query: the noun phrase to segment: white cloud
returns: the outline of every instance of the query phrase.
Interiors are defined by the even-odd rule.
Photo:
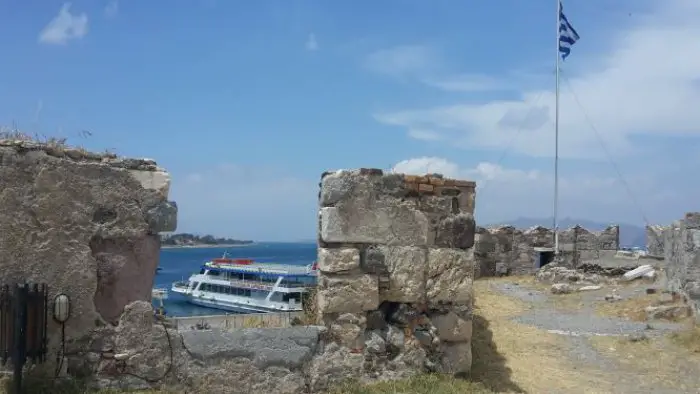
[[[482,162],[470,167],[462,167],[455,163],[446,159],[437,157],[420,157],[401,161],[392,168],[393,172],[421,175],[432,173],[439,173],[451,178],[477,181],[476,210],[477,220],[481,223],[505,222],[520,217],[536,217],[544,218],[552,216],[554,180],[552,173],[538,170],[529,170],[509,168],[490,162]],[[559,192],[560,216],[586,219],[604,222],[615,221],[631,223],[643,223],[644,219],[637,206],[633,203],[624,183],[618,180],[617,176],[584,174],[578,173],[559,177]],[[645,213],[652,207],[662,204],[673,204],[683,200],[683,196],[669,194],[667,189],[657,187],[659,181],[646,174],[630,176],[626,180],[631,187],[633,195]],[[664,223],[681,216],[683,212],[652,212],[657,216],[648,217],[648,220]]]
[[[315,237],[317,216],[318,180],[307,180],[285,175],[283,171],[273,169],[251,168],[233,164],[224,163],[204,171],[185,174],[173,174],[171,198],[178,203],[178,231],[200,232],[249,239],[274,241],[279,240],[311,239]]]
[[[514,90],[513,80],[521,83],[526,79],[524,75],[510,75],[506,78],[497,78],[487,75],[475,73],[454,73],[449,70],[453,68],[440,52],[433,48],[422,45],[404,45],[386,49],[378,50],[367,55],[364,60],[363,66],[369,71],[391,77],[400,80],[414,80],[431,87],[451,92],[471,92],[501,90]]]
[[[309,51],[315,51],[319,49],[319,46],[316,37],[314,33],[310,33],[305,44],[306,49]]]
[[[119,4],[118,0],[110,0],[110,1],[105,8],[104,11],[105,16],[109,18],[112,18],[117,16],[119,11]]]
[[[561,89],[560,116],[560,157],[591,158],[601,156],[601,148],[587,119],[593,121],[607,147],[617,155],[638,153],[647,149],[631,140],[634,136],[648,134],[671,136],[700,134],[700,63],[700,3],[692,0],[669,0],[655,3],[657,8],[648,15],[635,14],[637,24],[617,33],[600,37],[601,42],[587,43],[589,47],[609,48],[605,54],[589,55],[574,48],[564,67],[563,75],[571,66],[580,71],[563,79]],[[376,119],[385,124],[403,127],[407,130],[428,129],[441,135],[452,143],[471,148],[501,149],[512,140],[522,124],[522,129],[513,144],[513,150],[529,156],[544,157],[553,156],[552,144],[554,127],[554,91],[545,89],[521,91],[518,99],[460,102],[447,106],[412,109],[377,114]],[[469,79],[464,83],[433,83],[446,90],[472,90],[489,84],[476,83]],[[408,58],[407,64],[421,67],[430,62],[422,57]],[[577,25],[575,15],[568,15],[581,35],[593,27]],[[572,95],[569,84],[576,96]]]
[[[57,15],[46,25],[39,35],[38,41],[42,43],[51,44],[65,44],[72,39],[79,39],[85,36],[88,31],[88,18],[86,13],[74,14],[70,12],[71,3],[68,2],[63,4]]]
[[[429,85],[446,91],[463,92],[494,91],[492,90],[512,90],[513,86],[503,79],[481,74],[459,74],[450,76],[436,77],[427,77],[423,82]]]
[[[439,57],[439,54],[430,48],[425,46],[415,45],[411,46],[407,45],[393,48],[376,51],[367,56],[364,61],[364,67],[373,72],[386,75],[397,78],[416,77],[433,74],[442,67],[442,61]]]
[[[412,128],[407,131],[409,136],[415,139],[427,141],[437,141],[442,140],[442,135],[439,133],[431,130],[425,129],[418,129]]]

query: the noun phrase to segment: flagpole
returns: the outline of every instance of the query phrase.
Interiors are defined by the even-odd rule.
[[[556,82],[555,91],[555,145],[554,168],[554,191],[553,214],[554,249],[555,255],[559,254],[558,214],[558,161],[559,139],[559,109],[560,87],[560,55],[559,51],[560,25],[561,21],[560,20],[561,4],[560,0],[556,0],[556,7],[557,11],[556,20],[556,59],[555,78]]]

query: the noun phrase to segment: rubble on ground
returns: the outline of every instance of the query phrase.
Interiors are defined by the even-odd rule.
[[[661,305],[657,306],[650,306],[645,308],[644,310],[646,313],[648,320],[652,320],[661,319],[674,321],[688,317],[691,315],[691,310],[689,306],[685,305]]]
[[[577,269],[585,273],[592,274],[597,274],[603,276],[621,276],[632,270],[636,269],[639,265],[616,267],[604,267],[600,265],[592,263],[582,263]]]
[[[556,283],[552,285],[551,289],[551,293],[554,294],[568,294],[573,292],[572,288],[569,284],[565,283]]]
[[[541,282],[550,283],[573,283],[585,285],[596,285],[605,281],[604,277],[596,273],[589,273],[579,270],[557,265],[549,264],[540,269],[536,274],[536,279]]]
[[[657,271],[652,265],[613,267],[604,267],[600,265],[592,263],[585,263],[581,265],[576,269],[552,263],[541,268],[536,274],[536,279],[541,282],[548,283],[564,283],[581,285],[580,291],[599,290],[594,286],[599,286],[605,284],[614,284],[620,281],[631,281],[640,278],[648,279],[654,281],[657,277]]]

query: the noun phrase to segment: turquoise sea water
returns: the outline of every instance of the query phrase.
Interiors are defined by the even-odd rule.
[[[222,256],[226,251],[229,258],[251,258],[260,262],[271,262],[294,265],[307,265],[316,260],[317,249],[315,243],[259,243],[247,246],[227,248],[190,248],[162,249],[160,260],[161,271],[156,273],[155,287],[165,287],[169,289],[173,281],[186,280],[193,273],[198,271],[203,262]],[[175,316],[208,315],[227,313],[220,310],[201,307],[190,304],[181,296],[171,292],[165,303],[166,315]],[[159,302],[154,299],[154,305],[158,306]]]

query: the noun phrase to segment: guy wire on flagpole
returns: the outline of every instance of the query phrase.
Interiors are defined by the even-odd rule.
[[[556,17],[556,48],[555,53],[556,59],[555,80],[556,78],[555,95],[555,146],[554,169],[554,191],[553,214],[554,250],[555,256],[559,254],[558,214],[558,164],[559,132],[559,113],[560,63],[559,65],[560,48],[561,4],[560,0],[556,0],[556,8],[557,12]]]
[[[651,224],[646,214],[629,184],[623,175],[620,169],[606,145],[600,133],[581,103],[568,78],[564,75],[564,82],[571,94],[575,102],[578,106],[586,121],[593,132],[595,137],[607,159],[615,171],[619,181],[625,189],[630,199],[640,215],[646,226],[650,226]]]

